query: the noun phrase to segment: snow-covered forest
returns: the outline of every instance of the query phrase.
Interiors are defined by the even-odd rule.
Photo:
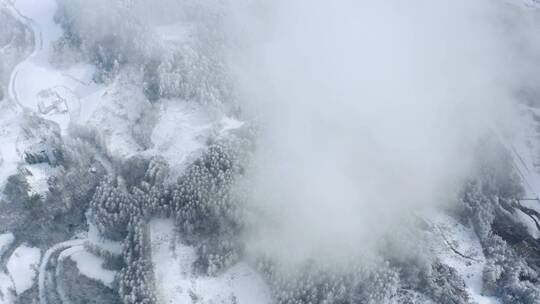
[[[533,0],[335,0],[0,0],[0,304],[152,303],[247,304],[540,304],[540,2]]]

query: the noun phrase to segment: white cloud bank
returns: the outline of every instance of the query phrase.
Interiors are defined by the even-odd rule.
[[[464,177],[468,175],[475,143],[494,126],[509,127],[513,120],[516,93],[523,86],[538,78],[531,66],[537,66],[531,16],[501,1],[429,0],[340,1],[284,0],[280,1],[244,1],[234,7],[231,22],[236,44],[230,59],[236,74],[245,111],[261,121],[261,135],[250,177],[254,229],[248,233],[248,248],[294,261],[317,257],[335,258],[360,252],[369,247],[404,215],[424,207],[451,202]]]

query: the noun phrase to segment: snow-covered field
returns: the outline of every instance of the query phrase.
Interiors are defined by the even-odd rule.
[[[232,304],[271,303],[269,296],[269,291],[262,279],[250,266],[244,263],[236,264],[224,273],[214,277],[195,274],[192,266],[196,259],[194,248],[184,245],[175,230],[172,220],[160,219],[155,219],[150,222],[151,247],[152,261],[154,265],[154,272],[157,288],[159,303],[193,303],[210,304],[215,303]]]
[[[112,287],[114,280],[116,272],[103,268],[104,261],[103,258],[97,256],[85,250],[83,246],[73,247],[65,251],[63,251],[59,260],[68,257],[75,262],[81,274],[89,278],[94,279],[101,282],[108,287]]]
[[[464,280],[466,285],[466,291],[477,304],[501,304],[496,298],[485,296],[482,292],[482,274],[484,267],[486,261],[478,238],[472,228],[464,226],[452,218],[441,213],[432,212],[428,216],[431,227],[433,233],[431,242],[432,248],[430,248],[443,264],[453,267]]]
[[[15,291],[18,295],[22,293],[33,286],[36,277],[38,272],[38,267],[41,256],[41,252],[40,249],[27,246],[23,244],[16,249],[12,254],[7,263],[7,268],[14,285]]]

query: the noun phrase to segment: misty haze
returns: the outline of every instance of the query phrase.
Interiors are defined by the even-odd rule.
[[[168,304],[539,304],[540,298],[540,1],[534,0],[309,0],[0,0],[0,304],[70,304],[85,303]]]

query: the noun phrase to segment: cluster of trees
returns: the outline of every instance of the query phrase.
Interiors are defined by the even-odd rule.
[[[23,117],[21,132],[19,140],[26,144],[25,150],[23,153],[23,158],[27,164],[31,164],[46,163],[53,167],[57,166],[63,162],[62,141],[58,125],[31,113],[26,113]]]
[[[464,279],[459,276],[454,268],[436,261],[430,265],[430,267],[421,271],[419,277],[416,288],[424,294],[437,303],[445,304],[460,303],[466,304],[469,303],[469,297],[467,292],[466,292]]]
[[[379,261],[369,266],[364,261],[350,262],[347,267],[337,266],[330,266],[315,262],[307,262],[297,270],[284,269],[282,265],[267,258],[263,258],[256,264],[259,271],[264,274],[266,281],[269,283],[275,303],[286,304],[332,303],[364,303],[369,304],[388,303],[397,297],[399,285],[399,272],[387,262]]]
[[[206,153],[189,167],[185,176],[172,188],[172,212],[177,226],[186,243],[196,247],[199,259],[196,264],[197,268],[208,274],[214,274],[237,260],[240,243],[238,236],[242,227],[240,203],[231,192],[231,187],[237,175],[241,172],[241,161],[238,154],[234,153],[231,145],[216,144],[210,147]]]
[[[96,189],[89,206],[89,218],[103,235],[112,240],[122,240],[124,248],[122,255],[123,265],[119,277],[119,292],[126,303],[154,303],[155,299],[151,262],[149,256],[149,243],[146,226],[149,219],[156,216],[173,217],[184,242],[197,248],[198,256],[195,268],[203,274],[214,275],[238,260],[241,248],[238,236],[242,225],[238,206],[231,191],[231,186],[235,178],[242,170],[242,160],[238,151],[241,140],[228,139],[213,144],[204,152],[202,156],[190,165],[176,183],[167,183],[168,167],[166,162],[158,158],[148,160],[136,157],[117,163],[115,177],[105,178]]]
[[[148,160],[136,156],[119,164],[115,170],[119,175],[106,177],[96,189],[89,206],[89,218],[96,226],[101,234],[112,240],[119,241],[124,240],[129,232],[129,224],[135,218],[142,218],[146,220],[153,216],[170,216],[170,192],[165,182],[168,172],[168,166],[166,162],[159,158]]]
[[[89,219],[95,224],[100,234],[109,239],[116,241],[121,241],[127,234],[127,224],[132,213],[137,213],[132,211],[135,207],[127,193],[117,190],[118,185],[113,179],[108,179],[100,183],[96,190],[90,203]]]
[[[119,292],[124,303],[155,303],[156,299],[150,255],[150,245],[147,227],[147,222],[150,217],[155,215],[168,216],[170,212],[167,203],[168,191],[165,186],[165,181],[168,171],[168,164],[160,159],[147,160],[136,157],[118,163],[115,170],[118,174],[115,178],[109,177],[99,184],[89,205],[89,218],[96,226],[102,235],[110,239],[123,242],[122,265],[118,278]]]
[[[538,258],[531,258],[530,253],[538,254],[540,247],[537,240],[533,239],[521,222],[518,222],[513,214],[518,209],[514,206],[520,203],[514,198],[495,196],[491,194],[482,193],[481,183],[472,183],[468,188],[463,200],[468,210],[466,217],[473,225],[482,245],[487,261],[483,274],[484,288],[486,292],[501,298],[504,303],[511,303],[528,304],[537,303],[540,299],[540,287],[538,279]],[[524,246],[530,250],[523,251]]]
[[[532,304],[540,302],[540,279],[538,275],[540,268],[540,242],[531,236],[524,225],[516,218],[515,213],[525,208],[518,201],[523,195],[521,182],[514,169],[510,155],[495,138],[488,137],[481,143],[480,156],[476,173],[463,189],[460,202],[451,212],[465,225],[472,225],[479,238],[487,261],[483,273],[483,293],[497,297],[504,303]],[[396,256],[392,248],[379,254],[390,262],[386,267],[378,267],[376,272],[365,268],[351,267],[349,271],[333,272],[327,269],[317,269],[315,265],[310,265],[301,271],[300,275],[292,277],[283,276],[275,271],[276,261],[265,261],[259,268],[270,284],[277,303],[383,303],[395,301],[402,303],[414,303],[419,299],[436,303],[466,304],[471,303],[463,278],[451,267],[442,263],[435,258],[422,255],[418,248],[408,248],[405,252],[419,253]],[[421,225],[411,227],[418,234],[422,233]],[[525,210],[535,216],[534,210]],[[413,238],[421,242],[421,237]]]
[[[127,229],[127,236],[123,243],[123,250],[122,255],[125,265],[121,270],[119,276],[119,293],[123,300],[123,303],[146,304],[157,303],[157,298],[155,292],[154,279],[152,263],[150,256],[150,245],[146,222],[141,216],[135,216],[130,219]]]
[[[538,277],[540,244],[536,239],[532,238],[523,224],[516,219],[515,214],[521,207],[519,200],[523,195],[523,190],[508,151],[494,138],[486,138],[482,145],[481,157],[478,161],[478,175],[470,181],[464,189],[461,201],[460,210],[461,220],[465,223],[472,223],[474,229],[480,240],[487,261],[483,274],[484,288],[486,293],[497,296],[505,303],[527,304],[538,303],[540,299],[540,282]]]
[[[24,142],[29,143],[36,143],[46,151],[53,151],[40,161],[50,165],[52,174],[48,179],[48,192],[42,195],[32,192],[27,179],[28,175],[26,167],[35,165],[35,161],[41,158],[35,156],[35,144],[30,145],[30,150],[24,151],[26,155],[34,155],[26,158],[29,162],[21,164],[17,173],[10,177],[3,190],[5,201],[0,203],[0,219],[3,223],[2,228],[14,233],[17,238],[23,239],[33,245],[45,249],[50,245],[70,238],[75,231],[84,229],[85,223],[85,212],[96,188],[105,175],[106,170],[103,164],[107,157],[101,141],[95,130],[74,127],[69,137],[61,138],[59,132],[53,132],[46,127],[50,124],[37,116],[31,115],[22,120]],[[96,157],[103,154],[102,158]]]
[[[184,47],[179,50],[175,49],[166,49],[161,53],[145,63],[143,69],[143,92],[150,101],[155,101],[161,98],[179,98],[184,100],[195,101],[203,104],[212,105],[217,105],[227,102],[232,102],[231,92],[229,80],[226,73],[226,69],[223,63],[195,49],[190,45]]]
[[[470,304],[470,299],[465,287],[464,281],[453,268],[442,263],[436,259],[420,258],[412,253],[409,257],[391,258],[386,261],[385,253],[373,260],[368,262],[364,256],[340,266],[314,262],[307,262],[299,269],[292,270],[283,268],[280,263],[267,258],[260,259],[257,265],[259,272],[263,274],[271,289],[275,303],[292,304],[325,303],[429,303],[452,304]]]

